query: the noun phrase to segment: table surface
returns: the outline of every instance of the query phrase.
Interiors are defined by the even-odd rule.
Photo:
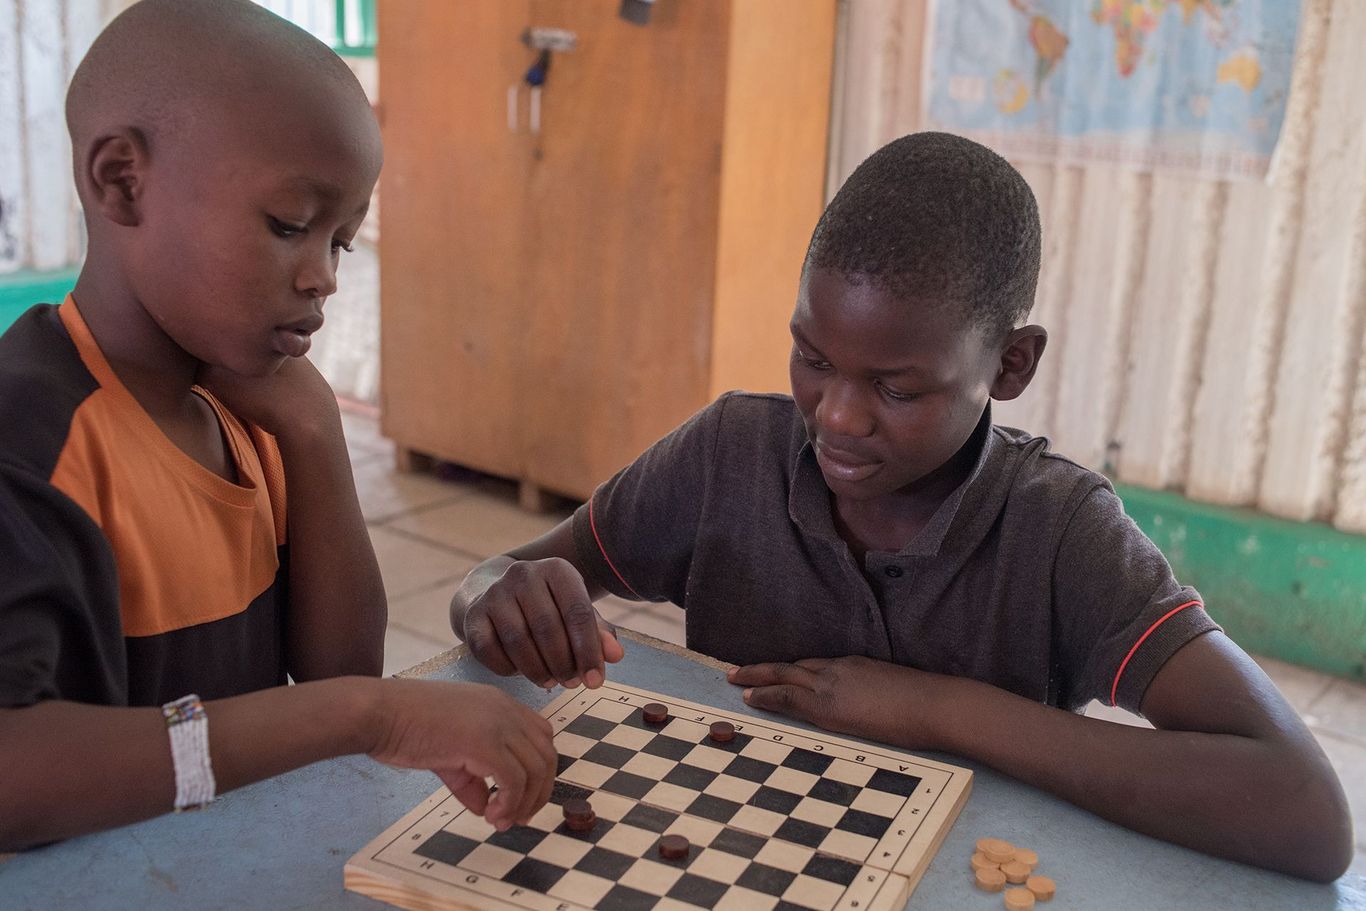
[[[355,852],[438,788],[441,783],[430,773],[390,769],[363,756],[325,761],[227,794],[202,812],[171,815],[26,852],[0,863],[0,909],[170,908],[381,909],[388,906],[342,889],[342,867]],[[1249,911],[1253,909],[1366,909],[1366,879],[1351,874],[1330,885],[1314,884],[1204,855],[1133,833],[984,767],[949,755],[925,755],[974,770],[974,787],[959,817],[911,898],[907,909],[1000,909],[1002,897],[973,889],[967,861],[976,839],[990,835],[1030,847],[1040,856],[1040,870],[1058,881],[1058,898],[1038,907],[1058,911],[1071,908],[1218,909]],[[718,664],[669,645],[625,632],[626,658],[609,672],[619,682],[743,714],[763,715],[746,707]],[[496,678],[458,648],[415,668],[408,675],[494,684],[538,709],[553,697],[524,680]]]

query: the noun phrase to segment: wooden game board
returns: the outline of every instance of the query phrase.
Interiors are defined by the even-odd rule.
[[[582,909],[818,909],[822,911],[900,911],[971,791],[971,771],[905,754],[720,710],[609,682],[600,689],[568,691],[542,711],[554,728],[559,765],[553,800],[526,825],[499,833],[440,789],[353,857],[345,867],[345,888],[409,909],[497,909],[501,911],[578,911]],[[560,804],[576,796],[590,799],[599,821],[590,833],[567,830]],[[655,848],[663,834],[682,834],[693,844],[687,858],[662,860]],[[668,705],[671,717],[665,725],[645,723],[640,708],[651,701]],[[730,743],[714,743],[708,737],[711,721],[732,721],[738,733]]]

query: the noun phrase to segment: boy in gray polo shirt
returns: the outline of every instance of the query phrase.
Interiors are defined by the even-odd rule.
[[[1038,213],[1030,187],[1008,163],[976,142],[926,132],[895,140],[862,163],[831,202],[811,238],[792,322],[791,396],[728,393],[683,424],[598,489],[589,502],[548,535],[477,566],[452,598],[452,626],[488,668],[541,683],[598,686],[623,649],[591,606],[604,593],[683,606],[689,647],[740,666],[729,674],[749,705],[906,748],[943,750],[977,760],[1133,829],[1193,848],[1314,879],[1334,880],[1352,855],[1351,823],[1342,789],[1320,748],[1262,671],[1210,620],[1195,590],[1177,583],[1162,555],[1125,514],[1107,479],[1049,451],[1047,440],[992,424],[990,401],[1015,399],[1030,382],[1046,344],[1045,329],[1027,324],[1041,258]],[[1156,730],[1119,725],[1078,714],[1093,697],[1146,715]]]

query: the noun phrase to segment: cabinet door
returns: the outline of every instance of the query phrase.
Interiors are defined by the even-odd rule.
[[[384,431],[402,446],[498,474],[519,477],[524,469],[522,433],[528,418],[521,400],[528,369],[529,297],[524,286],[526,190],[531,154],[523,91],[521,131],[509,127],[508,88],[521,83],[529,53],[518,39],[529,20],[529,3],[507,0],[428,2],[381,0],[378,11],[380,97],[386,159],[381,180],[383,219],[380,246],[382,288],[381,388]]]
[[[619,0],[532,0],[532,24],[573,30],[579,38],[575,50],[555,55],[542,96],[540,133],[534,140],[528,220],[535,248],[527,263],[533,289],[526,303],[532,314],[527,400],[531,412],[528,479],[539,486],[582,496],[707,402],[729,15],[728,0],[660,1],[648,26],[631,25],[618,17]]]

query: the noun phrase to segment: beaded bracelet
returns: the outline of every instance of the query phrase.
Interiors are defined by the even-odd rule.
[[[175,812],[200,808],[211,802],[215,796],[216,785],[211,767],[207,731],[207,718],[203,704],[197,695],[191,694],[163,705],[162,710],[168,729],[176,783]]]

